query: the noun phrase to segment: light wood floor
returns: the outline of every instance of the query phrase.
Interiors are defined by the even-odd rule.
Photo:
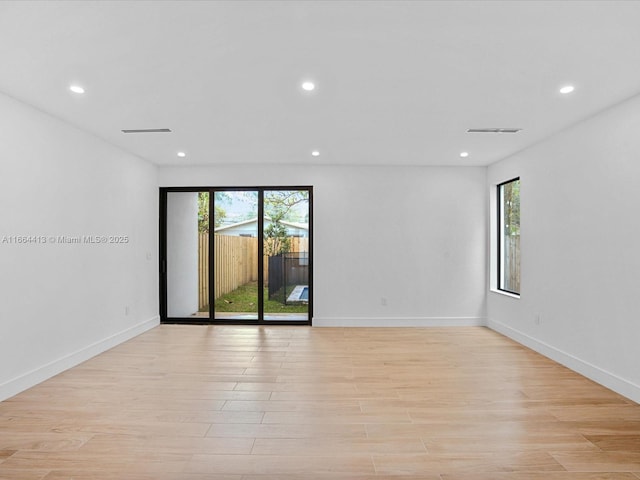
[[[332,329],[300,327],[161,326],[5,402],[0,403],[0,478],[15,480],[288,480],[296,479],[549,480],[640,480],[640,406],[484,328],[372,329]]]

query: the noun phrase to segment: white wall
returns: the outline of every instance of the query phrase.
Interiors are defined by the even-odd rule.
[[[487,216],[486,216],[485,168],[286,166],[263,167],[259,166],[228,167],[160,167],[160,186],[314,186],[314,325],[394,325],[477,325],[485,322]]]
[[[638,97],[607,111],[489,168],[488,183],[492,191],[497,183],[517,176],[521,177],[521,299],[515,299],[491,292],[488,297],[488,320],[490,326],[640,403],[640,253],[638,238],[640,231],[640,101]],[[534,319],[540,314],[539,325]]]
[[[199,274],[198,269],[198,192],[169,192],[167,198],[167,301],[169,317],[189,317],[198,311]]]
[[[0,144],[2,148],[0,163],[0,399],[4,399],[94,355],[158,323],[157,224],[157,168],[71,126],[8,97],[0,94]],[[125,244],[53,244],[51,238],[59,235],[126,235],[130,240]],[[8,244],[9,237],[16,236],[42,236],[48,243]]]

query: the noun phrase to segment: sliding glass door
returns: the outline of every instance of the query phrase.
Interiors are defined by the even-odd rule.
[[[165,247],[164,258],[161,262],[161,274],[164,279],[164,309],[167,318],[209,318],[208,280],[209,274],[209,209],[208,192],[198,191],[187,191],[175,192],[166,192],[164,222],[166,226],[163,238]]]
[[[312,312],[312,187],[281,188],[257,187],[253,188],[161,188],[161,317],[163,322],[180,323],[295,323],[310,324]]]
[[[307,320],[309,308],[309,192],[305,190],[265,190],[264,195],[263,237],[265,295],[264,318],[269,321]]]
[[[258,281],[259,270],[258,259],[259,248],[258,209],[259,192],[255,190],[245,191],[216,191],[214,195],[215,225],[213,238],[214,248],[213,264],[215,288],[214,292],[215,318],[219,320],[227,319],[238,320],[259,320],[259,308]]]

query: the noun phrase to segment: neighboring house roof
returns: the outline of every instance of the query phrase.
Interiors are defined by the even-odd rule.
[[[220,232],[231,229],[246,225],[253,223],[257,223],[259,218],[255,217],[255,218],[239,222],[232,224],[219,227],[214,229],[214,232]],[[286,222],[288,221],[281,220],[279,223],[287,227],[299,229],[308,231],[309,227],[308,223]],[[265,217],[266,220],[271,221],[271,218]]]
[[[309,228],[309,224],[307,223],[300,223],[294,222],[280,221],[279,223],[283,224],[283,225],[291,227],[306,230],[310,229]]]

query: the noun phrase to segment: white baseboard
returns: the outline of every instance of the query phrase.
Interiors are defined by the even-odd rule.
[[[314,317],[312,323],[313,327],[441,327],[464,326],[486,326],[486,319],[482,317],[379,317],[375,318],[371,317]]]
[[[0,401],[5,400],[52,377],[128,340],[160,324],[159,316],[155,316],[150,319],[139,323],[131,327],[56,360],[50,362],[46,364],[0,385]]]
[[[525,346],[553,360],[607,388],[637,403],[640,403],[640,386],[570,354],[521,332],[501,322],[493,321],[489,319],[487,325],[488,327]]]

